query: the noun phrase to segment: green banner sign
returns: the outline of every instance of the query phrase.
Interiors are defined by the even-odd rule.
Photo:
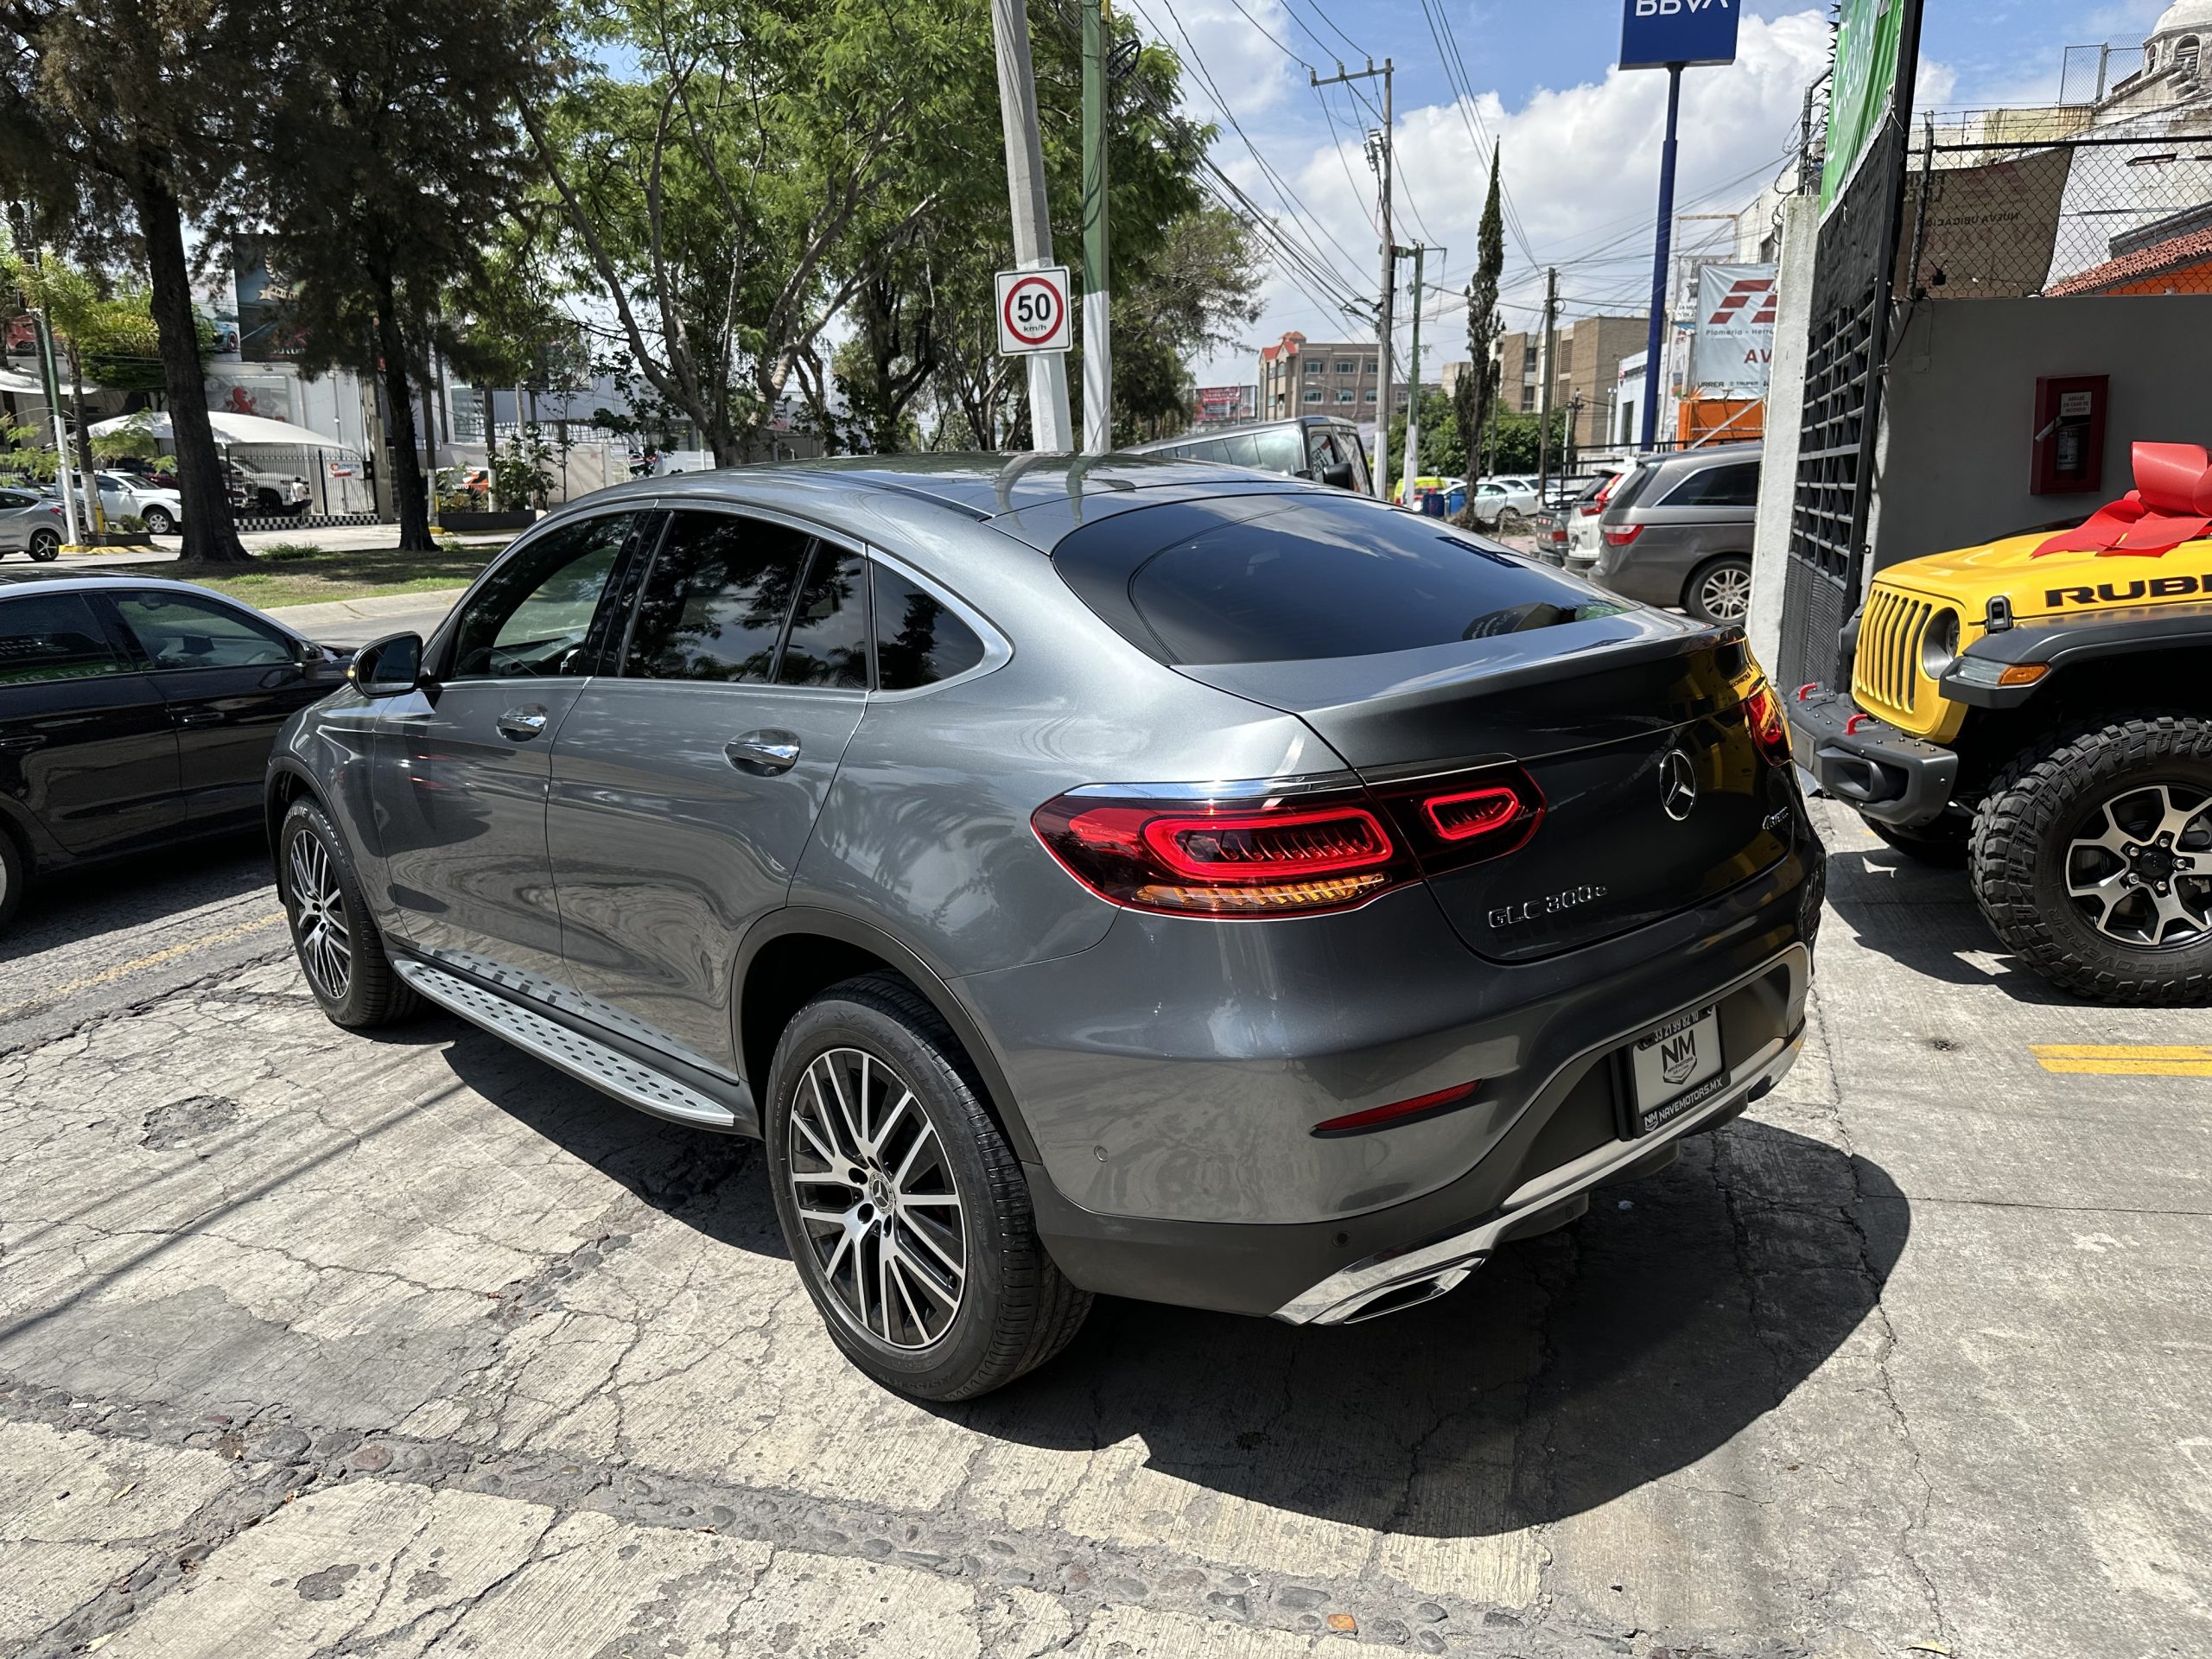
[[[1846,187],[1891,105],[1898,67],[1902,24],[1908,0],[1842,0],[1837,39],[1826,150],[1821,179],[1821,209],[1824,217]]]

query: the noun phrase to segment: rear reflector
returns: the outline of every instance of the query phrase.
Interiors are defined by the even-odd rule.
[[[1602,533],[1605,540],[1610,546],[1623,547],[1630,545],[1638,538],[1644,526],[1639,524],[1623,527],[1605,529]]]
[[[1405,1122],[1449,1109],[1471,1101],[1482,1085],[1478,1079],[1402,1101],[1329,1119],[1314,1125],[1309,1133],[1322,1137],[1351,1134]]]

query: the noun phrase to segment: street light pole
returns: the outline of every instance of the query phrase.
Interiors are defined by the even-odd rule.
[[[1084,125],[1082,168],[1083,251],[1084,451],[1101,454],[1112,448],[1112,392],[1109,221],[1108,214],[1109,162],[1107,145],[1107,0],[1080,0]]]
[[[1414,274],[1410,292],[1412,305],[1412,327],[1408,373],[1408,401],[1402,481],[1402,498],[1408,506],[1412,505],[1414,481],[1418,475],[1420,421],[1421,327],[1426,245],[1416,245],[1413,250]]]
[[[1391,384],[1395,262],[1400,251],[1394,242],[1392,213],[1393,112],[1393,62],[1388,58],[1378,71],[1370,59],[1363,71],[1346,71],[1339,62],[1338,74],[1324,79],[1309,68],[1309,81],[1313,89],[1380,76],[1383,85],[1382,125],[1369,156],[1377,174],[1381,266],[1377,320],[1378,359],[1377,411],[1372,449],[1372,484],[1376,497],[1387,499],[1388,427]]]
[[[1660,181],[1657,223],[1651,289],[1639,450],[1648,453],[1655,448],[1660,377],[1664,372],[1662,346],[1668,302],[1668,269],[1675,188],[1681,81],[1684,64],[1674,61],[1667,65],[1669,78],[1668,104]]]
[[[1036,270],[1053,264],[1033,63],[1024,0],[992,0],[991,9],[1007,159],[1014,247],[1019,269]],[[1033,448],[1041,452],[1066,452],[1073,448],[1065,353],[1029,353],[1028,365]]]

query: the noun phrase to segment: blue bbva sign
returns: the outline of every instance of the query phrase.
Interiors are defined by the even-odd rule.
[[[1739,0],[1624,0],[1623,32],[1620,66],[1624,68],[1661,67],[1671,65],[1722,65],[1735,60]]]

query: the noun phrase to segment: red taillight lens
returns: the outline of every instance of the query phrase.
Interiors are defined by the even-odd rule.
[[[1255,916],[1310,913],[1357,905],[1418,874],[1360,791],[1318,801],[1311,797],[1196,804],[1156,799],[1103,789],[1062,795],[1033,814],[1033,826],[1047,849],[1084,885],[1115,903],[1168,913],[1220,916]]]
[[[1461,841],[1502,827],[1520,810],[1521,802],[1516,791],[1508,785],[1427,798],[1422,807],[1438,835],[1449,842]]]
[[[1393,1103],[1332,1118],[1313,1125],[1310,1133],[1319,1138],[1360,1132],[1435,1114],[1465,1103],[1472,1098],[1481,1086],[1479,1079]]]
[[[1788,764],[1793,757],[1787,721],[1779,700],[1770,685],[1763,679],[1743,698],[1741,705],[1752,741],[1763,759],[1774,765]]]
[[[1390,790],[1387,797],[1402,826],[1413,817],[1413,842],[1425,874],[1436,874],[1519,849],[1536,831],[1546,810],[1543,798],[1533,779],[1517,767],[1462,776],[1445,786],[1440,779]]]
[[[1605,540],[1610,546],[1624,547],[1633,543],[1640,535],[1644,526],[1640,524],[1621,527],[1605,529],[1602,533]]]

